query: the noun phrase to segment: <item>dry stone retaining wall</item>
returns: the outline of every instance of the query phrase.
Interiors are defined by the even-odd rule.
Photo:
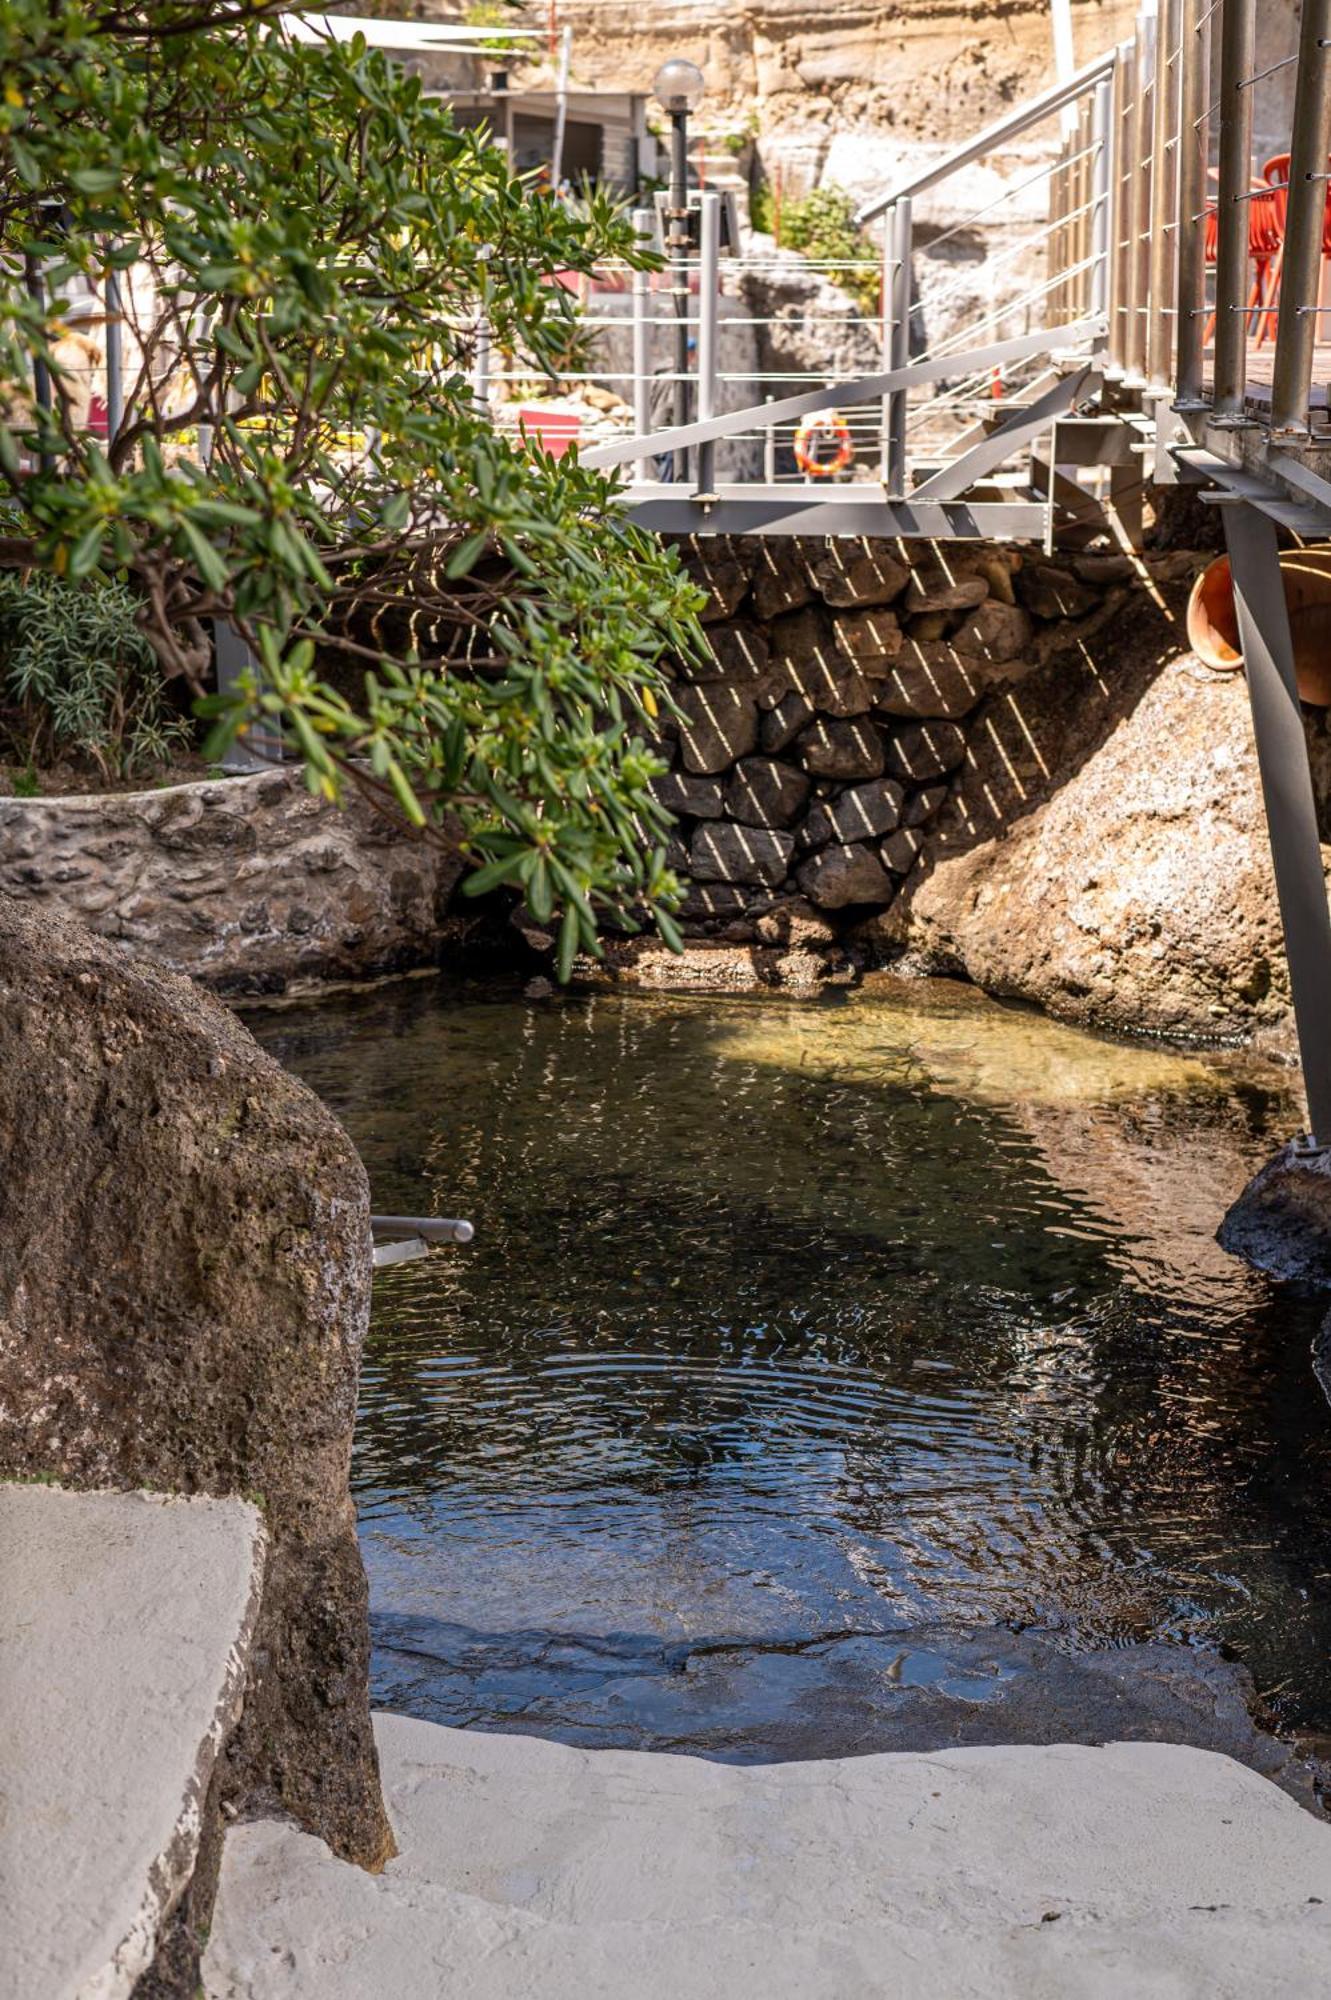
[[[971,727],[987,696],[1023,680],[1118,595],[1132,568],[1121,556],[1082,554],[1057,559],[994,544],[712,539],[689,544],[686,562],[709,598],[703,616],[712,658],[681,671],[676,695],[682,719],[668,727],[661,746],[673,766],[659,794],[680,820],[669,858],[689,886],[681,914],[691,933],[748,941],[761,936],[757,922],[793,900],[831,914],[837,924],[887,908],[928,849],[932,824],[967,756]]]

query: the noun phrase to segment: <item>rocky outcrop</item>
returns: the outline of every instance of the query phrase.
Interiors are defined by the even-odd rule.
[[[995,690],[966,725],[966,751],[946,805],[929,828],[924,855],[890,912],[868,927],[876,947],[906,951],[919,968],[962,971],[990,991],[1036,1002],[1058,1016],[1095,1025],[1218,1039],[1284,1034],[1288,1011],[1287,979],[1245,691],[1241,677],[1210,675],[1178,648],[1178,601],[1189,570],[1185,559],[1163,605],[1138,592],[1076,648],[1060,649],[1016,688]]]
[[[184,980],[139,961],[54,912],[0,898],[0,1144],[5,1162],[4,1230],[0,1230],[0,1474],[94,1487],[245,1496],[262,1509],[270,1548],[242,1716],[217,1783],[221,1803],[235,1812],[263,1804],[286,1812],[345,1856],[373,1866],[391,1851],[368,1716],[366,1591],[347,1479],[371,1270],[367,1184],[356,1150],[317,1098],[266,1056],[224,1008]]]
[[[73,913],[103,936],[123,940],[141,954],[228,993],[272,993],[305,981],[355,977],[428,963],[436,953],[438,920],[462,868],[456,859],[353,799],[342,811],[310,796],[297,772],[276,771],[137,793],[0,799],[0,892]]]

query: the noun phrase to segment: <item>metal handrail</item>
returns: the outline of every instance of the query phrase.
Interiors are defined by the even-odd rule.
[[[957,148],[927,169],[861,205],[854,218],[861,226],[879,216],[900,201],[913,198],[1075,102],[1113,71],[1114,55],[1112,51],[1084,66],[1080,71],[989,126],[967,144]]]

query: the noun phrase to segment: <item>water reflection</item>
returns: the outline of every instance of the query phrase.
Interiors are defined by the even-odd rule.
[[[378,1697],[447,1720],[507,1720],[598,1740],[712,1741],[717,1728],[760,1732],[770,1705],[846,1699],[847,1647],[885,1699],[912,1682],[970,1701],[1015,1670],[994,1634],[1021,1631],[1066,1652],[1217,1636],[1236,1647],[1286,1722],[1316,1730],[1331,1721],[1331,1444],[1308,1358],[1317,1308],[1279,1295],[1218,1252],[1211,1238],[1221,1209],[1296,1112],[1249,1081],[1201,1060],[1105,1044],[953,988],[883,985],[840,1005],[596,997],[549,1006],[451,1000],[416,982],[320,1007],[255,1018],[260,1036],[329,1100],[363,1149],[379,1207],[472,1215],[477,1243],[382,1278],[364,1376],[355,1480],[378,1635]]]

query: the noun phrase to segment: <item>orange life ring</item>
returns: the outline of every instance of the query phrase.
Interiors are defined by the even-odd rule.
[[[815,478],[831,477],[848,466],[854,458],[854,448],[848,423],[837,411],[806,416],[798,425],[794,441],[794,456],[801,471]],[[828,457],[822,457],[822,446],[828,442],[834,447]]]

